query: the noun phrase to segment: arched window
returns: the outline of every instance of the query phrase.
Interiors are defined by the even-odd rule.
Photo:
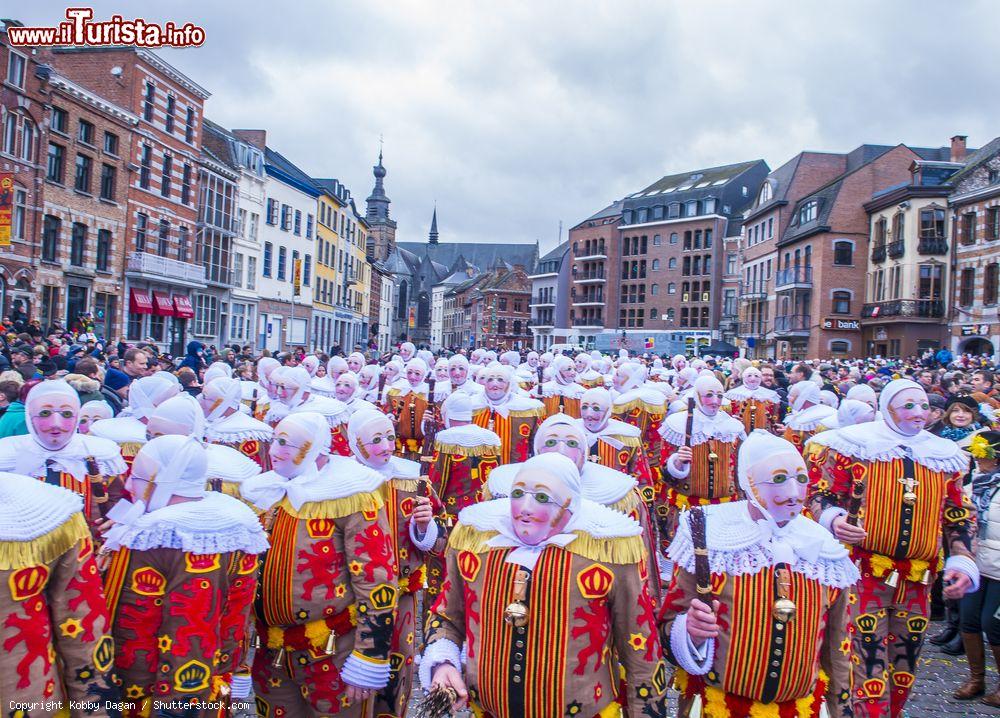
[[[653,246],[661,246],[662,242],[661,237],[661,235],[657,234],[653,236]]]
[[[658,271],[660,268],[660,260],[655,258],[652,262],[652,271]]]
[[[677,265],[677,261],[676,258],[670,258],[668,261],[668,269],[676,269]]]
[[[675,294],[676,292],[676,284],[672,282],[671,282],[667,284],[667,293],[670,294]]]
[[[417,326],[422,327],[429,325],[430,315],[430,300],[428,295],[426,292],[422,292],[419,296],[418,300],[417,315]]]
[[[678,240],[678,235],[675,231],[674,233],[671,233],[669,240],[670,245],[671,244],[677,244]]]
[[[659,315],[657,312],[656,308],[651,308],[649,311],[649,319],[652,320],[656,320],[660,319]]]
[[[668,321],[672,321],[675,319],[675,315],[676,313],[674,308],[668,308],[666,313],[667,319]]]
[[[852,242],[848,240],[839,240],[834,242],[834,265],[849,266],[853,265],[853,253],[854,247]]]
[[[851,293],[848,291],[841,290],[832,292],[832,312],[836,314],[850,314],[851,298]]]
[[[658,295],[658,284],[654,283],[651,287],[650,291],[652,296],[654,296]]]
[[[762,205],[771,200],[772,194],[772,189],[770,183],[765,181],[762,186],[759,194],[758,201],[758,206]]]

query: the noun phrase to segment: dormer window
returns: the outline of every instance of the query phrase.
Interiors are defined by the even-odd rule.
[[[773,195],[770,182],[765,181],[762,186],[757,201],[758,206],[763,205],[771,200]]]
[[[799,224],[802,225],[815,220],[818,215],[818,200],[810,200],[801,206],[799,210],[798,217]]]

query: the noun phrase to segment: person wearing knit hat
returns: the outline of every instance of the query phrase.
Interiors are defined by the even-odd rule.
[[[424,687],[454,690],[456,711],[469,703],[475,715],[599,716],[625,715],[607,678],[620,666],[628,692],[627,716],[668,715],[665,695],[667,676],[655,625],[655,602],[648,589],[648,565],[639,525],[626,516],[583,497],[580,473],[572,460],[556,453],[547,453],[525,460],[513,478],[509,496],[469,506],[461,512],[446,552],[448,581],[427,622],[426,647],[420,662],[420,679]],[[463,661],[461,647],[469,646]],[[473,614],[478,620],[463,620]]]
[[[94,543],[84,515],[82,497],[68,489],[40,482],[33,477],[4,472],[0,476],[0,612],[4,638],[0,664],[0,695],[4,696],[5,714],[28,715],[28,705],[32,716],[84,715],[83,709],[70,713],[67,706],[92,704],[103,708],[108,697],[119,695],[113,677],[115,652],[101,575],[95,561]],[[109,714],[101,709],[94,714]]]
[[[702,714],[720,718],[754,715],[808,716],[818,718],[824,696],[831,715],[842,715],[850,696],[850,659],[840,648],[847,634],[846,621],[849,589],[860,577],[848,551],[826,530],[803,513],[809,474],[797,447],[761,428],[752,432],[740,446],[738,481],[744,500],[704,507],[704,547],[711,576],[710,600],[703,598],[697,586],[696,545],[689,512],[683,515],[668,553],[677,568],[666,596],[660,625],[661,639],[667,658],[679,668],[674,676],[681,694],[678,715],[688,715],[696,695],[702,701]]]
[[[541,401],[514,393],[516,386],[512,370],[498,363],[493,363],[481,369],[478,379],[482,382],[485,391],[473,399],[473,421],[479,426],[497,434],[501,441],[500,464],[514,463],[526,460],[530,454],[530,437],[534,434],[535,428],[544,416],[544,407]]]
[[[211,444],[230,447],[256,462],[262,471],[269,471],[268,453],[273,431],[270,426],[241,411],[243,381],[227,378],[219,378],[206,382],[198,400],[205,413],[205,426],[204,439]]]
[[[731,414],[743,422],[745,431],[749,432],[755,429],[763,428],[773,432],[780,421],[780,412],[781,398],[775,391],[761,385],[763,377],[761,371],[748,363],[740,372],[739,376],[741,383],[725,392],[725,397],[730,403]]]
[[[266,715],[302,716],[335,714],[355,718],[371,715],[368,699],[388,684],[391,674],[389,640],[392,633],[398,578],[392,555],[389,523],[382,496],[383,475],[347,457],[333,456],[321,469],[318,463],[330,441],[330,428],[324,416],[309,411],[289,415],[277,424],[271,448],[271,471],[249,480],[243,485],[243,497],[260,511],[273,513],[270,529],[270,547],[260,572],[258,631],[262,645],[254,657],[254,690],[259,710]]]
[[[968,469],[969,457],[953,442],[925,431],[930,407],[923,387],[911,380],[895,380],[887,384],[879,397],[879,420],[842,428],[823,438],[823,449],[807,457],[810,467],[809,507],[814,518],[849,546],[863,576],[853,589],[854,616],[853,651],[859,659],[853,670],[853,715],[867,717],[901,714],[912,688],[923,635],[928,625],[929,593],[936,574],[942,573],[945,598],[958,599],[977,588],[980,574],[974,560],[976,534],[975,517],[962,493],[962,480]],[[941,566],[942,541],[948,545],[949,556]],[[864,517],[857,521],[848,521],[848,511]],[[854,492],[861,497],[860,507],[852,502]],[[896,640],[884,640],[890,633]]]
[[[125,494],[123,479],[129,469],[113,441],[95,436],[77,433],[80,409],[78,393],[62,379],[37,383],[30,387],[24,400],[27,434],[0,439],[0,470],[25,475],[72,490],[82,497],[84,514],[94,531],[104,515]],[[88,458],[95,458],[100,476],[92,479],[88,466]]]
[[[412,687],[415,645],[415,628],[418,617],[416,594],[424,587],[426,575],[425,557],[432,552],[440,555],[445,549],[447,532],[443,508],[428,479],[421,477],[419,463],[392,455],[394,432],[392,423],[386,415],[377,411],[359,411],[353,415],[349,423],[349,434],[354,460],[383,475],[382,497],[386,505],[394,561],[400,576],[395,623],[390,642],[390,653],[402,657],[392,668],[388,685],[376,693],[374,700],[374,715],[401,716],[406,714]]]
[[[113,525],[106,532],[102,553],[109,557],[106,584],[117,652],[115,667],[126,698],[137,703],[150,699],[178,702],[180,715],[193,715],[198,703],[219,700],[227,695],[232,677],[242,659],[241,648],[256,588],[258,555],[267,549],[267,538],[254,512],[234,497],[205,490],[207,459],[205,450],[193,436],[167,435],[147,441],[136,455],[127,484],[134,502],[122,501],[107,514]]]
[[[567,414],[578,419],[580,415],[580,399],[586,389],[576,381],[577,375],[577,364],[568,357],[560,355],[553,360],[552,367],[552,380],[540,384],[540,397],[545,407],[546,416],[550,416],[560,413]],[[584,363],[589,367],[590,355],[582,354],[577,358],[586,357]]]
[[[713,376],[706,375],[698,378],[693,385],[693,400],[684,411],[668,415],[659,432],[663,438],[661,461],[665,491],[657,499],[657,515],[661,552],[665,554],[675,530],[679,513],[691,506],[701,506],[727,502],[737,498],[738,492],[734,460],[740,444],[746,437],[742,422],[720,410],[724,394],[722,384]]]

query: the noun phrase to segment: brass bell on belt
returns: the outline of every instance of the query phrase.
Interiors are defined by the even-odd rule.
[[[906,505],[911,506],[915,504],[917,497],[915,492],[911,490],[906,490],[903,495],[903,501]]]
[[[522,601],[514,601],[507,606],[504,613],[504,618],[505,622],[517,628],[525,626],[528,621],[528,608]]]
[[[718,456],[715,452],[710,450],[710,452],[708,455],[708,459],[713,462],[717,460],[719,458]]]
[[[933,584],[933,574],[929,569],[925,569],[921,579],[921,583],[926,586]]]
[[[896,570],[891,570],[886,576],[884,580],[885,585],[891,588],[896,588],[898,585],[899,575]]]
[[[796,612],[796,606],[794,602],[787,598],[780,598],[775,601],[772,612],[774,619],[782,623],[787,623],[794,619]]]

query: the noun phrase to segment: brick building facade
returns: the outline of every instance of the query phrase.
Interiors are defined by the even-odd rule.
[[[529,326],[530,313],[531,283],[523,266],[503,267],[498,266],[489,271],[469,295],[471,307],[470,315],[472,336],[476,347],[519,349],[531,346],[531,334]]]

